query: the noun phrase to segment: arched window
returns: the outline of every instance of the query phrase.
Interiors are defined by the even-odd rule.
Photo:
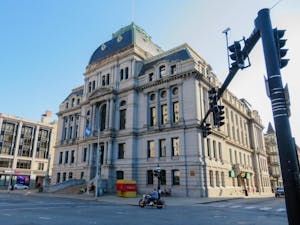
[[[120,107],[125,106],[126,106],[126,100],[125,102],[124,100],[120,102]]]
[[[163,65],[159,67],[159,76],[161,79],[161,77],[166,75],[166,69],[165,65]]]

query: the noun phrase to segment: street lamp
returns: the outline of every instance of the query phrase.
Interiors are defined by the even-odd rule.
[[[155,170],[155,174],[157,177],[158,181],[157,185],[157,189],[158,193],[160,193],[160,189],[161,177],[161,169],[158,163],[157,166]],[[160,194],[159,195],[160,197]]]

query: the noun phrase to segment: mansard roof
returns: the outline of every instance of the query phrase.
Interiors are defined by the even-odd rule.
[[[131,24],[127,26],[122,28],[117,32],[112,34],[112,39],[100,45],[94,52],[91,57],[89,61],[89,65],[94,63],[114,54],[119,52],[132,45],[137,45],[145,50],[151,54],[149,55],[154,55],[163,52],[161,48],[152,42],[151,37],[141,28],[132,22]]]
[[[160,62],[164,62],[179,61],[183,61],[192,58],[192,57],[187,45],[182,45],[184,46],[179,46],[178,48],[165,52],[160,55],[155,56],[152,58],[148,60],[145,60],[141,70],[139,74],[139,76],[144,75],[147,70],[150,69]]]
[[[66,97],[64,101],[62,102],[64,102],[70,98],[70,97],[74,95],[78,96],[82,96],[83,94],[83,86],[81,86],[77,88],[74,88],[70,94],[69,93],[68,97]]]

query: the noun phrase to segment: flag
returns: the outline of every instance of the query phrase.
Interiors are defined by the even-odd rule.
[[[85,137],[89,137],[91,133],[91,128],[90,127],[86,127],[85,132]]]

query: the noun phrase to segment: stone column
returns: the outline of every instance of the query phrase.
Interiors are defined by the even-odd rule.
[[[108,100],[110,99],[106,100],[106,113],[105,126],[105,130],[108,130],[109,126],[109,122],[111,114],[110,113],[110,100]]]
[[[34,137],[33,141],[34,140],[32,156],[32,166],[35,162],[36,154],[37,150],[37,146],[38,136],[40,127],[38,124],[35,128],[35,133]]]
[[[109,110],[108,109],[109,113],[109,125],[108,127],[110,130],[114,128],[114,124],[113,122],[115,118],[115,114],[114,109],[115,104],[113,99],[110,99]]]
[[[184,119],[184,114],[183,109],[184,111],[183,99],[184,101],[183,96],[183,83],[180,83],[178,86],[178,92],[179,108],[179,121],[183,121]]]
[[[0,133],[2,129],[3,118],[0,118]]]
[[[135,59],[132,59],[131,62],[131,69],[129,73],[129,78],[132,77],[134,77],[135,73]]]
[[[113,145],[112,144],[113,140],[111,138],[108,143],[107,156],[107,164],[110,165],[111,165],[112,159],[112,149]]]
[[[18,152],[20,139],[21,133],[21,129],[23,125],[23,122],[19,122],[19,124],[15,141],[14,152],[13,164],[12,169],[16,169],[17,161]]]
[[[171,89],[170,87],[166,87],[167,95],[167,105],[168,119],[167,124],[172,124],[173,120],[173,116],[172,112],[174,109],[173,110],[172,100],[172,96]]]
[[[94,105],[96,104],[92,105],[92,110],[90,118],[90,125],[92,133],[92,137],[93,136],[93,132],[97,127],[95,126],[96,120],[96,105]]]
[[[160,99],[160,95],[159,97],[160,93],[158,89],[155,93],[156,93],[156,104],[157,102],[156,106],[157,122],[157,124],[153,126],[160,126],[161,122],[161,108]]]

